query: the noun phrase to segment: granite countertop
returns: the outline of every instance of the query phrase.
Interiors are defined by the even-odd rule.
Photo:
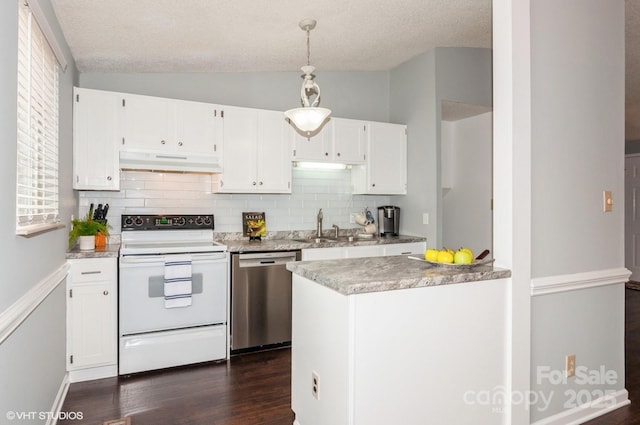
[[[101,258],[117,258],[119,253],[120,244],[109,244],[104,247],[97,247],[93,250],[82,250],[78,249],[77,245],[66,253],[66,259],[78,259]]]
[[[242,253],[247,252],[280,251],[314,248],[323,248],[374,245],[419,242],[427,241],[425,237],[399,235],[401,236],[377,238],[379,237],[367,238],[361,238],[355,237],[353,241],[349,241],[347,237],[343,236],[335,240],[324,241],[315,243],[315,238],[308,239],[306,238],[297,239],[289,238],[276,238],[272,239],[268,238],[261,241],[250,241],[247,239],[216,239],[216,242],[226,245],[229,252],[238,252]]]
[[[414,288],[507,278],[511,276],[510,270],[497,268],[490,264],[477,266],[469,268],[457,268],[435,265],[422,261],[411,259],[407,255],[395,256],[330,260],[293,262],[287,263],[287,269],[294,273],[346,295]]]

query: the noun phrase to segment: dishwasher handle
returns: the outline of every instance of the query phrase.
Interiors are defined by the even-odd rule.
[[[297,252],[287,251],[289,252],[274,252],[262,253],[242,254],[238,254],[238,267],[242,268],[249,267],[259,267],[283,265],[292,261],[296,261],[297,257]]]

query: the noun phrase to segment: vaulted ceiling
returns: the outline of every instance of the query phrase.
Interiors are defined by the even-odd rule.
[[[491,47],[491,0],[404,0],[397,2],[385,0],[241,0],[228,1],[212,0],[120,0],[98,1],[74,0],[52,0],[55,12],[80,72],[240,72],[297,71],[306,61],[306,35],[297,25],[302,18],[313,18],[319,22],[311,34],[311,62],[320,71],[361,71],[388,70],[413,57],[438,46],[477,47]],[[627,140],[640,140],[640,0],[626,0],[626,39]]]

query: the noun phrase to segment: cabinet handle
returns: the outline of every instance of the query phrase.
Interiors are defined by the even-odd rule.
[[[165,140],[161,140],[161,144],[164,144],[162,145],[166,144],[166,141]]]
[[[252,185],[255,186],[257,184],[254,180],[254,182],[252,182]]]
[[[372,185],[372,187],[375,187],[376,186],[374,182]]]
[[[178,142],[179,147],[180,146],[183,146],[183,143],[182,142]]]
[[[85,271],[81,272],[81,275],[100,274],[102,273],[102,271],[98,270],[95,271]]]
[[[262,186],[263,184],[262,180],[261,182],[260,180],[259,185]]]
[[[337,155],[339,157],[342,155],[338,152]]]
[[[328,152],[325,152],[325,156],[328,156]]]
[[[105,295],[105,296],[109,294],[109,293],[106,289],[104,292],[103,290],[103,295]]]
[[[110,181],[112,180],[112,177],[111,176],[107,176],[107,180]]]

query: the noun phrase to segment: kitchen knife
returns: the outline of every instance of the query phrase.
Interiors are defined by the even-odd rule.
[[[98,205],[94,213],[94,217],[93,218],[94,220],[98,220],[101,219],[102,207],[103,207],[102,204],[98,204]]]
[[[94,204],[92,203],[91,202],[88,214],[89,219],[91,219],[93,217],[94,211],[93,213],[94,208]]]
[[[102,219],[105,220],[109,209],[109,205],[107,202],[107,205],[106,203],[102,212]]]

